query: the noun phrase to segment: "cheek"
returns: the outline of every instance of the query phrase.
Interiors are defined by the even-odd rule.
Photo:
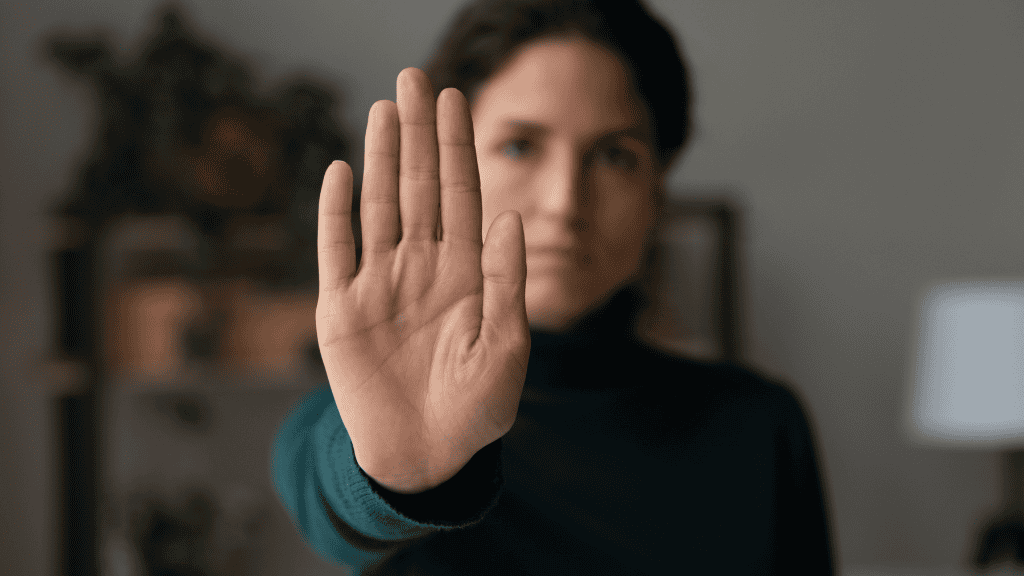
[[[500,208],[496,203],[501,201],[501,187],[496,176],[494,163],[489,161],[477,147],[477,160],[481,186],[482,222],[483,234],[485,239],[490,225],[496,215],[500,213]]]
[[[653,209],[649,200],[644,197],[642,193],[624,194],[620,191],[609,194],[600,218],[601,238],[605,239],[608,257],[614,260],[635,260],[643,248],[643,244],[653,224]]]
[[[518,182],[514,173],[510,171],[504,163],[485,157],[478,149],[478,166],[481,182],[482,222],[484,237],[495,217],[508,210],[518,210],[521,214],[525,212],[521,196],[515,192],[522,189],[522,183]]]

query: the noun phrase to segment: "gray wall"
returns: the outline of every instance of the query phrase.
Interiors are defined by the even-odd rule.
[[[745,295],[751,363],[790,381],[806,401],[818,431],[842,566],[893,565],[939,566],[963,563],[979,525],[999,502],[999,462],[995,454],[931,450],[910,445],[899,427],[915,300],[922,285],[934,279],[961,276],[1024,276],[1024,26],[1024,4],[1013,1],[958,2],[922,0],[845,2],[651,0],[651,5],[681,35],[696,81],[698,133],[690,153],[671,175],[676,185],[722,184],[734,187],[745,210]],[[55,324],[44,253],[51,227],[41,209],[66,188],[95,133],[96,116],[90,92],[40,59],[40,36],[56,29],[107,28],[125,53],[152,27],[155,1],[41,1],[0,4],[0,244],[2,268],[0,323],[0,557],[10,574],[54,574],[52,427],[39,361],[46,355]],[[255,60],[261,79],[272,80],[292,71],[308,71],[340,84],[348,93],[342,115],[360,145],[367,109],[375,99],[394,97],[394,77],[404,66],[421,64],[458,2],[288,2],[218,0],[186,3],[201,30]]]

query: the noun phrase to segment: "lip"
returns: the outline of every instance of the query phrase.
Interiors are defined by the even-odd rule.
[[[527,246],[527,253],[564,255],[567,256],[578,254],[582,249],[582,244],[576,243],[557,245],[545,246]]]
[[[527,250],[527,256],[546,257],[570,257],[576,254],[577,252],[573,250],[563,249],[539,249],[535,250]]]
[[[530,263],[529,266],[536,268],[559,268],[573,265],[578,260],[579,252],[568,250],[543,249],[545,250],[535,250],[527,252],[527,258]]]
[[[557,250],[548,249],[542,250],[527,251],[527,258],[530,260],[546,262],[568,263],[574,261],[578,258],[580,253],[576,251],[566,250]]]

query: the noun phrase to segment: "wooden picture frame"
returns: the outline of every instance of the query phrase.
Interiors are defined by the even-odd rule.
[[[638,335],[649,344],[673,354],[708,361],[740,362],[741,356],[741,330],[738,306],[737,252],[739,211],[729,191],[715,189],[698,191],[684,190],[668,199],[658,235],[656,260],[643,284],[651,303],[639,318],[637,329]]]

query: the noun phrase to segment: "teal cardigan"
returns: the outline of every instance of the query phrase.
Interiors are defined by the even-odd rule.
[[[800,402],[789,388],[739,366],[692,361],[666,354],[637,341],[630,331],[642,301],[632,289],[621,291],[569,331],[558,335],[534,332],[526,382],[515,426],[501,439],[481,450],[455,477],[427,492],[408,496],[388,491],[360,470],[330,388],[325,385],[306,396],[280,425],[272,450],[272,478],[278,495],[301,534],[319,554],[360,574],[769,574],[833,574],[834,564],[827,507],[810,426]]]

